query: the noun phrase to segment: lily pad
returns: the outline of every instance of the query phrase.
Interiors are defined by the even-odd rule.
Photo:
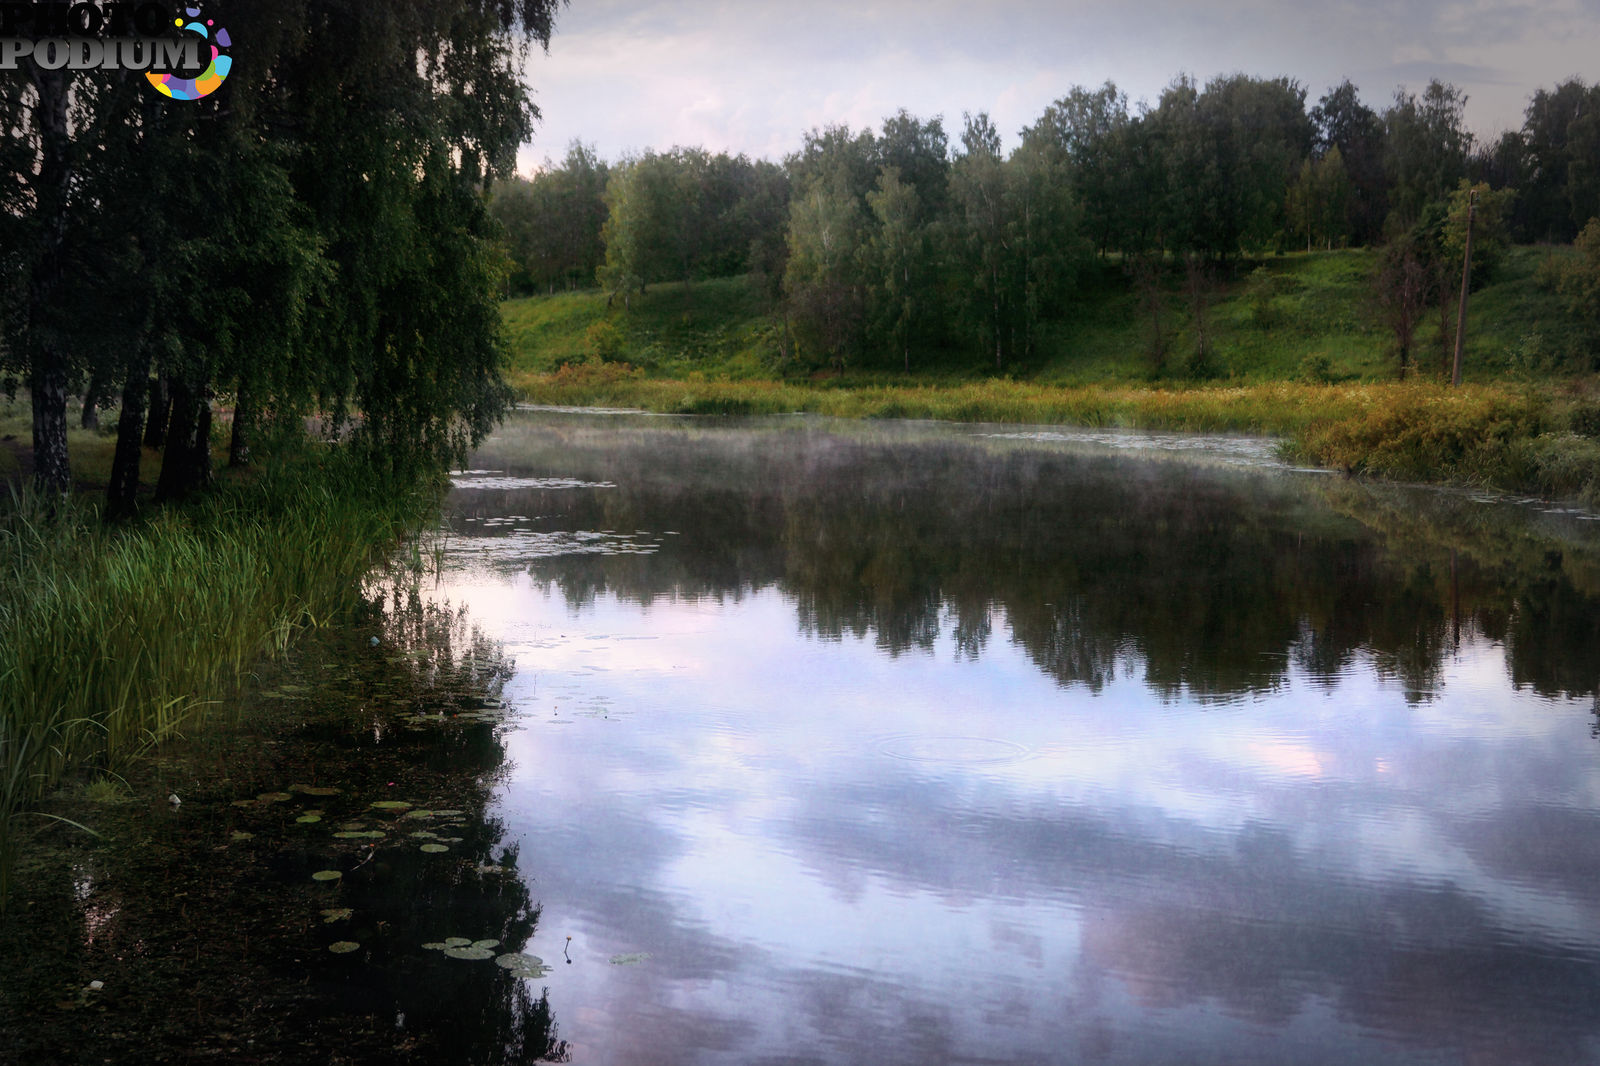
[[[532,978],[546,977],[552,969],[537,956],[519,953],[508,953],[495,957],[496,964],[518,976]]]
[[[436,817],[445,818],[461,817],[465,812],[458,810],[436,810],[431,813]]]
[[[634,965],[649,959],[651,957],[650,953],[630,953],[614,955],[610,957],[609,962],[614,965]]]
[[[410,808],[414,805],[408,801],[392,800],[387,800],[383,801],[375,801],[370,804],[372,808],[380,810],[405,810]]]
[[[241,842],[253,839],[254,834],[243,831],[235,831],[230,834],[230,839],[235,842]]]
[[[448,957],[466,960],[481,960],[494,958],[495,954],[492,949],[468,946],[464,947],[454,947],[446,948],[443,953]]]
[[[420,850],[425,853],[440,853],[447,852],[451,849],[447,845],[435,843],[427,843],[420,846]]]
[[[257,795],[256,799],[263,802],[284,802],[293,798],[291,794],[287,792],[268,792]]]
[[[386,837],[386,832],[379,830],[369,830],[365,831],[351,831],[341,832],[333,834],[334,837],[340,839],[380,839]]]
[[[492,948],[500,946],[501,941],[497,939],[482,939],[473,942],[471,946],[475,948]]]
[[[340,788],[329,786],[312,786],[301,784],[293,784],[289,786],[289,791],[312,796],[330,796],[339,794]]]
[[[424,819],[434,817],[435,812],[423,809],[415,809],[407,812],[403,817],[409,819]]]
[[[311,875],[313,880],[324,882],[328,882],[338,880],[342,877],[342,871],[328,869],[315,872]]]
[[[313,813],[307,813],[295,819],[298,824],[307,824],[318,823],[322,821],[322,815]]]
[[[333,953],[340,954],[350,953],[359,949],[361,945],[357,942],[345,941],[339,941],[329,945],[328,950]]]
[[[444,947],[465,947],[469,946],[473,943],[469,938],[461,937],[448,937],[443,941]]]
[[[259,801],[254,799],[240,799],[231,801],[231,805],[242,808],[249,807],[253,807],[257,806]]]
[[[445,950],[448,945],[442,942],[429,942],[421,944],[421,947],[428,950],[434,950],[441,951]]]
[[[411,837],[417,839],[431,839],[436,838],[437,834],[427,830],[420,830],[407,834]]]
[[[353,913],[353,908],[326,908],[319,911],[324,917],[324,923],[332,923],[349,919]]]
[[[339,826],[340,830],[350,832],[366,830],[366,824],[358,821],[345,822]]]

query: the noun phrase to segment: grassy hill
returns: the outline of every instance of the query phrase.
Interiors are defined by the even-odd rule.
[[[1159,364],[1151,357],[1153,331],[1150,313],[1116,263],[1098,263],[1080,279],[1079,294],[1060,321],[1045,324],[1033,362],[1008,367],[1005,376],[1042,385],[1187,385],[1199,382],[1242,384],[1290,381],[1389,381],[1396,376],[1395,340],[1374,305],[1375,252],[1359,249],[1280,256],[1242,267],[1232,279],[1213,284],[1205,320],[1211,353],[1203,366],[1192,365],[1197,333],[1191,302],[1177,277],[1167,278],[1160,297],[1166,356]],[[648,378],[739,382],[783,377],[780,344],[782,324],[756,284],[746,277],[654,286],[626,309],[594,290],[506,301],[502,310],[514,352],[509,379],[524,392],[564,365],[625,362]],[[1467,378],[1476,381],[1529,381],[1588,368],[1592,357],[1559,300],[1538,278],[1543,261],[1566,250],[1528,246],[1511,250],[1491,283],[1472,295],[1469,305]],[[910,376],[886,359],[850,367],[845,383],[856,385],[948,385],[994,377],[994,366],[974,352],[914,352]],[[1450,358],[1448,338],[1441,344],[1440,315],[1429,311],[1418,334],[1416,357],[1424,376],[1438,376]],[[1453,302],[1447,328],[1454,328]]]

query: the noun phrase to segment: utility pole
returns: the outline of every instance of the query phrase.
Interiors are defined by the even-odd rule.
[[[1454,388],[1461,385],[1467,306],[1470,280],[1472,237],[1474,225],[1477,194],[1476,190],[1472,190],[1469,194],[1468,224],[1464,249],[1463,273],[1458,312],[1458,319],[1451,384]]]

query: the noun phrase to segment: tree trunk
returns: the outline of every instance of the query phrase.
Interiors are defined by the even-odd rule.
[[[40,139],[39,171],[33,184],[42,226],[42,249],[30,280],[27,348],[33,424],[32,431],[36,486],[46,495],[65,495],[71,488],[66,426],[67,360],[57,341],[44,341],[53,325],[48,319],[65,274],[63,260],[72,173],[69,157],[70,135],[67,112],[69,85],[66,70],[46,70],[34,64],[32,76],[37,94],[35,113]]]
[[[212,393],[208,384],[199,390],[196,397],[197,414],[195,434],[193,440],[190,467],[193,479],[191,489],[198,490],[209,488],[213,481],[213,466],[210,440],[213,417],[211,402]]]
[[[135,510],[142,455],[142,436],[150,387],[147,356],[139,359],[129,372],[122,391],[122,405],[110,483],[107,489],[107,518],[121,518],[131,515]]]
[[[158,375],[151,386],[148,415],[143,441],[145,447],[160,448],[164,445],[167,434],[172,402],[167,377]]]
[[[254,418],[253,399],[249,390],[241,387],[237,396],[231,429],[228,464],[232,469],[248,466],[250,461],[249,446],[249,436]]]
[[[182,379],[174,378],[169,381],[171,409],[156,492],[157,502],[181,499],[196,486],[198,478],[194,469],[195,453],[194,443],[198,420],[198,405],[195,393]]]
[[[32,435],[35,483],[41,494],[63,496],[71,491],[71,479],[67,443],[66,403],[67,391],[64,366],[52,347],[46,347],[36,351],[30,383],[33,428]]]
[[[97,367],[91,375],[90,381],[83,398],[81,421],[81,427],[90,430],[99,430],[98,410],[103,400],[106,373]]]

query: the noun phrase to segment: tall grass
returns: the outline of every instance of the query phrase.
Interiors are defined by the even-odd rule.
[[[612,364],[598,367],[567,367],[553,374],[518,381],[522,396],[535,403],[586,406],[633,406],[660,412],[692,414],[766,414],[808,412],[841,417],[888,417],[972,421],[1291,434],[1317,422],[1360,414],[1378,397],[1403,388],[1397,385],[1317,385],[1292,382],[1172,388],[1111,384],[1065,386],[998,380],[926,386],[738,381],[668,380],[646,377]]]
[[[331,449],[323,454],[300,453],[184,508],[165,511],[129,528],[106,527],[92,506],[79,502],[48,505],[25,492],[0,503],[0,905],[8,888],[18,820],[65,776],[86,768],[114,772],[203,713],[261,654],[283,650],[299,629],[321,623],[358,595],[360,579],[375,558],[429,511],[431,487],[381,485],[353,458]]]

